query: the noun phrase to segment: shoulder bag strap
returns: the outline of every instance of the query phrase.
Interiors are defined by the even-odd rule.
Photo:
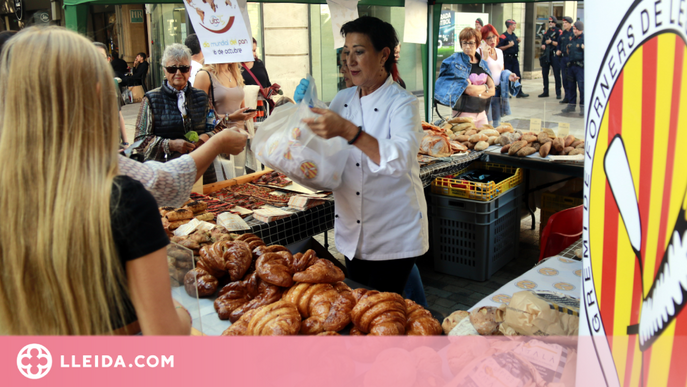
[[[242,65],[245,70],[249,73],[259,87],[260,92],[263,97],[263,98],[268,99],[267,93],[263,90],[263,88],[261,84],[257,78],[249,68],[242,62]]]
[[[199,70],[207,73],[209,78],[210,84],[209,90],[210,92],[209,105],[212,110],[215,110],[214,103],[215,98],[214,93],[214,86],[212,80],[212,75],[206,70]]]

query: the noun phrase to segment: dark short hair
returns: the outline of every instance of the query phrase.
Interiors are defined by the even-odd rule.
[[[98,42],[93,42],[94,46],[98,48],[103,49],[105,51],[106,55],[110,56],[110,53],[109,55],[107,47],[104,43]]]
[[[385,48],[390,48],[390,54],[384,66],[387,72],[391,74],[393,65],[396,61],[393,54],[395,48],[399,42],[395,29],[392,25],[375,17],[367,16],[363,16],[346,23],[341,27],[341,33],[344,37],[350,33],[360,33],[366,35],[372,43],[374,48],[377,52],[381,52]]]
[[[113,59],[119,59],[119,56],[117,51],[113,51],[111,55]]]
[[[255,38],[253,36],[252,41],[253,39],[253,44],[256,44],[257,46],[257,42]]]
[[[146,60],[147,56],[144,52],[139,52],[137,55],[137,56],[141,56],[143,60]]]
[[[199,42],[199,40],[196,34],[189,34],[185,40],[184,44],[191,50],[191,54],[194,55],[201,53],[201,48]]]

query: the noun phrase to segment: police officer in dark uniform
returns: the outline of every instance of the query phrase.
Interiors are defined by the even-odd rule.
[[[516,28],[516,22],[512,19],[508,19],[505,23],[508,30],[501,35],[497,48],[499,48],[503,51],[504,57],[504,68],[515,74],[520,78],[521,78],[519,62],[518,58],[520,38],[515,35],[514,31]],[[517,98],[522,98],[530,96],[521,91],[517,96]]]
[[[568,59],[567,46],[574,35],[571,28],[573,22],[571,17],[567,16],[563,18],[563,30],[557,42],[557,50],[556,54],[559,62],[559,67],[561,70],[563,88],[565,92],[565,96],[562,101],[559,102],[562,104],[566,104],[569,102],[568,98],[570,94],[569,90],[568,71],[567,65]]]
[[[576,89],[579,88],[579,94],[580,115],[584,115],[584,37],[583,33],[584,25],[582,21],[576,21],[572,27],[574,36],[567,47],[568,55],[568,72],[569,88],[570,94],[568,95],[569,103],[563,111],[565,113],[574,112],[577,98]]]
[[[549,72],[552,67],[555,81],[556,98],[561,100],[561,77],[558,59],[556,56],[556,43],[562,32],[557,26],[557,18],[554,16],[550,16],[549,21],[549,28],[545,33],[542,39],[542,52],[540,55],[540,64],[542,68],[543,84],[544,88],[543,93],[538,96],[540,98],[549,96]]]

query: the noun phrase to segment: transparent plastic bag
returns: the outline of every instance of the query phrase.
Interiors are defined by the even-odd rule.
[[[327,109],[325,104],[317,99],[317,92],[314,79],[308,74],[309,86],[302,101],[298,104],[286,104],[276,108],[269,117],[260,126],[252,142],[251,148],[258,159],[265,165],[286,175],[297,183],[312,189],[330,191],[339,187],[350,147],[344,139],[340,137],[325,139],[315,135],[309,127],[301,121],[306,118],[314,118],[318,116],[310,110],[310,106]]]

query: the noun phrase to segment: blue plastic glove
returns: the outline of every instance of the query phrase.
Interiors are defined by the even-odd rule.
[[[309,85],[309,81],[305,78],[301,80],[294,93],[294,97],[293,98],[296,103],[300,103],[303,99],[305,95],[307,89]]]

